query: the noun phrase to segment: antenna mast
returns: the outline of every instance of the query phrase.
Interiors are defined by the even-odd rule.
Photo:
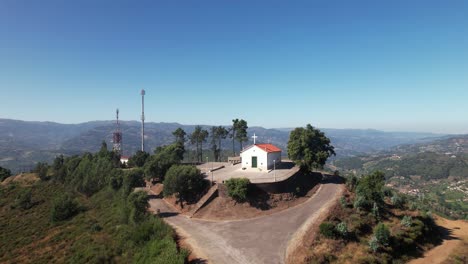
[[[144,151],[144,122],[145,118],[144,113],[144,101],[145,91],[143,88],[141,91],[142,101],[142,105],[141,124],[141,150]]]
[[[119,115],[119,109],[116,109],[116,126],[115,130],[113,134],[113,151],[118,154],[121,155],[122,153],[122,133],[120,128]]]

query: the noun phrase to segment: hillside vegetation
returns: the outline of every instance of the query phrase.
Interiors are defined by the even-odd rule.
[[[429,213],[420,210],[413,204],[405,200],[403,196],[384,187],[384,175],[378,171],[359,178],[353,177],[347,179],[347,191],[338,204],[329,212],[329,217],[319,226],[319,235],[309,243],[309,252],[305,262],[310,263],[403,263],[415,257],[422,256],[423,252],[439,242],[441,235]]]
[[[0,194],[0,262],[20,263],[48,263],[52,262],[67,263],[184,263],[188,254],[177,246],[173,230],[160,219],[148,213],[147,193],[141,192],[134,192],[133,188],[144,184],[142,171],[138,170],[123,171],[115,166],[115,155],[104,148],[96,154],[89,154],[67,158],[57,157],[42,180],[28,184],[21,184],[16,181],[1,185]]]
[[[332,164],[346,175],[361,175],[377,170],[384,171],[388,186],[392,187],[411,196],[418,202],[447,217],[454,218],[468,218],[468,135],[463,135],[434,141],[430,143],[400,146],[390,151],[372,155],[351,157],[337,160]]]
[[[96,121],[77,124],[62,124],[50,122],[33,122],[5,119],[0,119],[0,166],[8,168],[14,172],[29,171],[38,162],[51,162],[58,154],[75,155],[87,152],[95,152],[99,150],[99,145],[103,139],[110,144],[115,126],[113,121]],[[398,133],[373,130],[341,129],[322,129],[331,140],[338,157],[343,157],[385,150],[398,145],[420,142],[426,142],[432,138],[436,138],[443,135],[424,133]],[[148,150],[172,143],[173,139],[173,131],[180,127],[190,135],[195,129],[196,125],[183,125],[176,123],[158,123],[146,122],[145,127],[145,144]],[[287,143],[291,129],[267,129],[260,127],[249,127],[246,139],[250,140],[250,135],[257,134],[259,142],[269,142],[279,147],[286,153]],[[123,135],[123,147],[124,155],[133,155],[140,147],[140,123],[136,121],[121,121],[121,128]],[[232,145],[230,137],[222,140],[220,145],[222,150],[230,150],[222,156],[232,155]],[[196,148],[188,144],[187,151]],[[210,126],[200,126],[204,129],[210,130]],[[235,151],[239,153],[239,146],[235,145]],[[207,144],[204,151],[209,151]],[[189,160],[193,159],[194,156],[189,156]]]

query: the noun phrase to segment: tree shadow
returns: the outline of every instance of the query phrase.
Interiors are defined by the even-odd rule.
[[[208,262],[207,260],[199,258],[195,258],[197,259],[193,259],[189,261],[188,260],[188,264],[207,264]]]
[[[159,212],[161,213],[157,213],[156,215],[162,218],[168,218],[173,217],[179,215],[179,213],[173,212]]]
[[[288,170],[293,168],[296,165],[292,162],[284,161],[282,162],[277,165],[276,166],[277,169],[288,169]]]
[[[158,195],[150,194],[148,194],[148,198],[151,199],[159,199],[163,198],[162,194]]]
[[[270,198],[270,195],[266,192],[259,188],[254,185],[250,185],[249,187],[247,201],[249,204],[251,206],[264,211],[267,210],[271,209],[271,205],[268,202]]]
[[[344,178],[340,177],[341,176],[336,176],[327,174],[323,174],[321,183],[324,184],[344,184],[345,182]]]
[[[442,244],[443,241],[448,240],[460,240],[460,238],[453,236],[453,230],[442,226],[437,226],[437,230],[440,235],[441,240],[436,242],[438,242],[437,246],[438,245]]]

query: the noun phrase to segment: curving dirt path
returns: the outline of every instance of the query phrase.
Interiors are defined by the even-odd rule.
[[[437,216],[435,218],[436,224],[446,229],[448,234],[444,237],[441,245],[437,246],[430,250],[425,253],[423,257],[413,260],[408,263],[413,264],[425,264],[446,263],[450,263],[453,261],[449,258],[453,254],[464,256],[466,262],[468,256],[468,252],[467,248],[468,244],[468,222],[461,220],[450,220]]]
[[[267,263],[285,263],[286,251],[291,252],[288,248],[289,242],[293,241],[290,246],[292,247],[300,241],[305,227],[310,226],[320,214],[333,204],[342,192],[343,186],[338,183],[334,177],[324,179],[320,188],[314,196],[304,203],[295,207],[270,215],[252,219],[232,221],[210,221],[188,218],[178,214],[160,199],[150,199],[151,210],[159,209],[162,217],[184,235],[194,249],[213,263],[227,263],[231,264],[240,263],[252,264]]]

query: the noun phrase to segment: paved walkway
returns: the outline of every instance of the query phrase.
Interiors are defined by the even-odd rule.
[[[333,202],[341,193],[343,186],[336,183],[335,178],[325,179],[317,193],[306,202],[295,207],[270,215],[252,219],[235,221],[208,221],[196,219],[191,219],[175,213],[161,199],[151,199],[150,204],[153,209],[160,209],[162,215],[168,223],[183,231],[196,243],[195,247],[202,250],[203,254],[207,256],[210,262],[218,264],[227,263],[231,264],[240,263],[244,264],[277,263],[284,263],[288,245],[296,232],[301,232],[305,223],[309,225],[317,218],[323,209],[331,206]]]
[[[209,180],[214,179],[214,181],[221,182],[228,179],[233,178],[240,178],[244,177],[249,179],[252,183],[265,183],[270,182],[281,181],[285,180],[295,174],[299,171],[299,167],[294,165],[293,161],[285,160],[275,166],[275,170],[271,170],[261,171],[258,169],[252,169],[250,168],[243,170],[241,164],[232,165],[232,164],[220,162],[210,162],[202,164],[197,166],[202,172],[206,174],[206,178]],[[220,168],[212,172],[210,171],[214,168]],[[223,168],[219,167],[224,166]]]

